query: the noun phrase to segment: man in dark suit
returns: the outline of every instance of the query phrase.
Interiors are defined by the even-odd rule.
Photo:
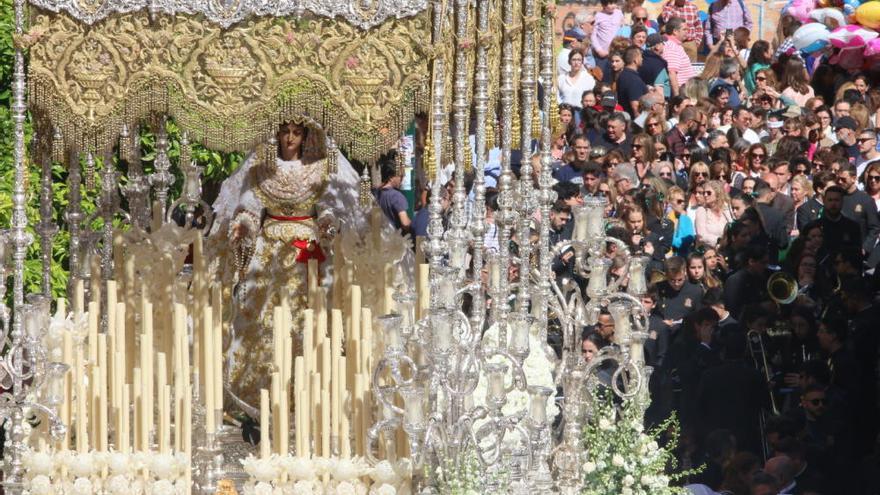
[[[880,233],[880,221],[874,200],[866,193],[857,188],[858,179],[856,165],[848,164],[842,167],[838,175],[839,184],[845,191],[842,208],[843,215],[853,220],[859,225],[863,241],[862,249],[868,254],[872,251]]]
[[[823,201],[823,212],[820,218],[804,228],[808,228],[814,224],[819,226],[823,234],[823,243],[820,249],[819,258],[821,259],[827,256],[832,256],[846,249],[860,249],[863,243],[859,226],[853,219],[847,217],[842,210],[846,195],[845,190],[839,186],[830,186],[825,189]]]
[[[698,413],[700,430],[706,433],[721,428],[729,430],[736,436],[738,448],[760,454],[761,450],[761,441],[758,418],[768,396],[764,377],[755,367],[746,361],[746,339],[732,334],[726,337],[722,343],[722,363],[705,371],[700,380],[697,393]]]
[[[823,170],[813,175],[812,181],[815,194],[804,202],[796,211],[796,222],[798,231],[802,231],[807,224],[819,218],[823,210],[823,195],[826,188],[835,184],[836,186],[834,173],[828,170]]]
[[[724,290],[724,305],[737,319],[745,306],[756,304],[769,300],[766,287],[769,275],[768,270],[768,253],[762,246],[750,244],[743,251],[743,257],[744,265],[727,279]]]

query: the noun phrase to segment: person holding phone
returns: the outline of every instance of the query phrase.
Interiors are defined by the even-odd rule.
[[[709,5],[709,29],[707,33],[708,42],[706,46],[712,46],[719,41],[728,38],[732,39],[734,30],[743,27],[751,32],[753,25],[752,18],[748,8],[745,4],[744,0],[717,0]]]

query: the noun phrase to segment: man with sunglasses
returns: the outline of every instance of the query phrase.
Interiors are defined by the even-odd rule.
[[[866,129],[861,132],[856,140],[856,144],[858,148],[860,155],[856,160],[857,168],[857,176],[862,177],[869,164],[880,161],[880,151],[877,150],[877,135],[875,130]],[[864,181],[867,182],[867,177]]]
[[[632,28],[636,26],[643,26],[646,30],[648,35],[658,32],[651,25],[648,20],[648,12],[644,7],[640,6],[632,7],[631,16],[631,23],[622,25],[616,34],[619,37],[631,38],[632,32]]]

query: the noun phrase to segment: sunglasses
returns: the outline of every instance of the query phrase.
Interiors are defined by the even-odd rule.
[[[867,178],[870,181],[874,182],[876,181],[880,181],[880,175],[868,175]]]
[[[661,177],[672,177],[672,173],[668,172],[662,172],[658,175]]]
[[[765,155],[764,153],[750,153],[751,158],[762,159],[766,156]]]
[[[710,196],[714,192],[710,191],[699,191],[695,194],[706,196]]]
[[[703,177],[707,177],[710,175],[706,172],[695,172],[691,175],[698,177],[702,176]]]
[[[861,144],[870,141],[874,140],[874,138],[858,138],[856,141],[856,143]]]
[[[690,153],[687,153],[680,155],[680,157],[683,160],[687,159],[688,161],[691,157],[691,155]]]
[[[641,22],[647,21],[648,17],[632,17],[633,21],[643,21]]]
[[[675,204],[683,204],[686,202],[682,199],[677,199],[672,202]]]

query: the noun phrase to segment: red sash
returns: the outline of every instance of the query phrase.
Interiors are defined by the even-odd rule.
[[[299,249],[299,253],[296,258],[296,262],[307,264],[310,259],[316,259],[319,264],[325,261],[326,257],[319,245],[315,241],[311,241],[304,239],[296,239],[291,242],[291,245]],[[282,216],[268,215],[269,219],[287,222],[300,222],[314,219],[314,216],[296,216],[292,217],[286,216]]]

